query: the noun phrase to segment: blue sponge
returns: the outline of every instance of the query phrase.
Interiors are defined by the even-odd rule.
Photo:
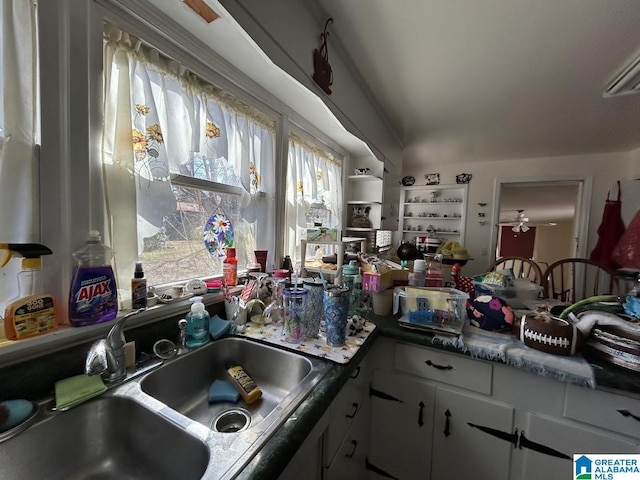
[[[230,327],[230,321],[221,319],[218,315],[213,315],[210,319],[209,326],[209,330],[211,337],[215,340],[226,334]]]
[[[209,390],[209,404],[221,402],[231,402],[235,403],[238,402],[240,395],[234,386],[229,382],[222,380],[215,380],[212,384]]]

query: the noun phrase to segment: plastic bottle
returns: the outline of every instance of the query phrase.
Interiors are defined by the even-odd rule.
[[[3,258],[0,254],[0,268],[4,267],[13,256],[19,256],[24,257],[22,261],[22,270],[17,276],[19,291],[18,296],[7,302],[4,315],[4,331],[7,339],[14,340],[42,334],[57,328],[56,315],[56,307],[53,295],[41,293],[41,256],[53,253],[50,249],[43,245],[35,244],[21,244],[1,243],[0,249],[10,252]]]
[[[344,265],[342,269],[342,285],[350,289],[350,296],[348,316],[359,314],[360,299],[362,288],[362,278],[360,275],[359,268],[356,260],[351,260],[348,265]]]
[[[226,249],[226,256],[223,261],[223,278],[225,286],[233,286],[237,285],[237,266],[236,249],[231,247]]]
[[[135,264],[134,276],[131,280],[131,289],[132,309],[147,308],[147,281],[144,275],[143,265],[141,261],[137,261]]]
[[[202,301],[202,297],[193,297],[190,311],[186,317],[187,322],[186,335],[186,344],[188,348],[196,348],[208,344],[210,335],[209,330],[209,325],[210,317]]]
[[[415,286],[424,287],[426,283],[426,265],[425,260],[421,259],[416,259],[418,260],[414,260],[413,270],[413,281],[412,285]]]
[[[72,254],[78,263],[74,274],[69,297],[69,315],[71,324],[75,327],[95,324],[111,320],[117,316],[118,308],[117,287],[114,273],[111,264],[113,254],[110,248],[102,244],[100,232],[94,230],[89,232],[85,245]]]

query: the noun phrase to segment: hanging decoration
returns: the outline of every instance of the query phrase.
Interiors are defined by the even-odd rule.
[[[332,70],[328,60],[328,49],[327,42],[329,35],[327,28],[330,23],[333,23],[333,19],[329,18],[325,24],[324,30],[320,37],[322,41],[321,44],[320,49],[314,49],[313,56],[314,72],[312,76],[313,80],[321,87],[324,92],[330,95],[332,92],[330,87],[333,83]]]
[[[205,247],[212,256],[220,258],[226,256],[226,248],[233,246],[234,240],[234,228],[232,223],[224,212],[219,211],[211,215],[204,226],[204,233],[203,238]]]

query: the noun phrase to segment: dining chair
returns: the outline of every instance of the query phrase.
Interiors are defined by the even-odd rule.
[[[547,298],[551,298],[566,302],[574,303],[580,300],[596,295],[613,293],[614,287],[614,270],[607,265],[584,258],[567,258],[552,263],[543,274],[544,286]]]
[[[543,285],[543,279],[542,270],[538,264],[534,261],[525,257],[513,256],[506,256],[496,259],[489,267],[488,271],[495,271],[508,269],[512,270],[515,278],[526,278],[534,282],[539,285]]]

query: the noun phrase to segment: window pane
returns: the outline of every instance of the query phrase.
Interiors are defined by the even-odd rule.
[[[173,187],[176,203],[175,210],[163,218],[161,227],[154,235],[143,238],[144,248],[140,257],[145,267],[145,273],[150,284],[161,284],[189,278],[206,277],[221,273],[225,242],[235,245],[238,250],[239,266],[245,266],[248,260],[246,252],[254,252],[253,227],[245,220],[240,217],[240,204],[242,197],[237,195],[216,193],[193,188]]]

